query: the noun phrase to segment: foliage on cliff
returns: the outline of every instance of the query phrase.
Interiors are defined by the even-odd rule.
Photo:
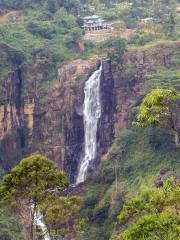
[[[26,13],[22,12],[19,17],[20,19],[14,22],[10,22],[0,23],[0,42],[4,43],[13,48],[17,51],[19,51],[23,54],[27,64],[32,64],[34,60],[42,64],[47,60],[51,61],[51,65],[54,62],[59,64],[63,61],[72,57],[75,56],[76,49],[78,49],[78,42],[81,38],[81,30],[76,22],[76,18],[65,10],[61,9],[54,14],[49,14],[40,10],[33,10],[29,9]]]
[[[4,209],[0,209],[0,239],[3,240],[23,240],[22,229],[21,225],[19,223],[17,218],[11,213]]]
[[[139,111],[137,115],[137,119],[136,126],[142,127],[155,126],[167,128],[169,128],[174,132],[175,136],[175,141],[177,148],[179,145],[179,139],[180,131],[178,121],[178,112],[174,111],[176,110],[174,106],[175,104],[178,109],[178,101],[180,100],[180,96],[179,92],[174,89],[163,89],[157,88],[148,93],[147,95],[143,100],[140,106],[140,107]]]
[[[164,183],[162,188],[151,188],[141,191],[141,193],[136,196],[132,198],[124,204],[123,208],[118,217],[119,222],[122,227],[121,233],[117,234],[117,236],[112,239],[132,240],[137,239],[141,240],[145,239],[149,240],[158,239],[164,239],[169,240],[178,239],[180,233],[179,228],[180,219],[178,207],[180,203],[180,187],[175,181],[172,177],[164,182]]]
[[[139,129],[136,128],[124,131],[124,133],[117,137],[112,147],[107,155],[102,161],[97,171],[93,176],[86,188],[87,194],[82,212],[83,217],[88,217],[90,221],[89,229],[86,232],[95,239],[100,240],[109,239],[116,221],[116,217],[119,213],[122,207],[127,195],[135,194],[143,185],[150,186],[158,175],[160,170],[165,168],[174,169],[178,172],[180,169],[180,156],[179,151],[175,146],[172,134],[165,129],[158,129],[154,128],[144,129]],[[92,239],[91,237],[86,239]]]
[[[56,77],[57,67],[63,63],[64,61],[72,59],[78,55],[80,50],[79,47],[79,41],[81,41],[82,35],[82,31],[77,21],[77,18],[74,13],[75,10],[78,6],[76,0],[68,1],[58,1],[54,0],[42,1],[27,1],[1,1],[2,17],[6,19],[1,21],[1,14],[0,17],[0,50],[2,53],[0,61],[0,82],[3,82],[4,78],[13,73],[18,68],[24,70],[34,65],[38,66],[47,81],[53,81]],[[27,82],[29,77],[25,74],[23,81]],[[22,61],[19,65],[17,57]],[[54,5],[54,12],[52,9]]]
[[[2,0],[0,4],[1,9],[17,9],[32,8],[43,7],[53,13],[56,12],[59,7],[63,7],[70,11],[71,9],[71,11],[75,9],[79,6],[80,3],[79,0],[70,0],[72,1],[64,0],[46,0],[44,1],[40,0],[38,1],[34,0],[30,1],[26,0]]]

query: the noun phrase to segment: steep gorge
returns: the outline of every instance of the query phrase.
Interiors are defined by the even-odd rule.
[[[0,139],[1,165],[10,167],[16,163],[12,162],[15,157],[17,162],[21,156],[37,151],[47,154],[51,158],[62,168],[67,172],[72,182],[74,182],[77,174],[77,167],[83,153],[84,145],[84,132],[82,110],[82,105],[84,101],[84,90],[85,82],[89,77],[100,65],[100,57],[93,57],[92,59],[86,60],[75,60],[66,64],[59,69],[57,79],[51,83],[46,93],[42,91],[43,81],[43,75],[39,66],[26,67],[18,68],[3,78],[3,90],[1,95],[0,130]],[[102,112],[98,127],[97,138],[97,159],[94,165],[97,165],[101,156],[106,153],[113,141],[115,136],[122,130],[130,126],[130,119],[129,115],[132,108],[141,98],[144,93],[144,85],[150,75],[154,73],[159,69],[166,69],[170,68],[177,54],[180,47],[180,42],[160,42],[154,45],[130,50],[124,55],[123,71],[119,73],[114,65],[111,64],[111,60],[107,59],[103,60],[103,69],[101,77],[101,94]]]

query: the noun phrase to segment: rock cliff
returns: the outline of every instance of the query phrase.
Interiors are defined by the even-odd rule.
[[[43,89],[44,84],[43,75],[40,67],[36,65],[29,67],[19,67],[15,69],[9,74],[3,77],[2,84],[0,108],[0,143],[1,165],[7,169],[16,163],[23,155],[38,151],[46,154],[68,173],[72,183],[74,182],[77,172],[78,163],[83,154],[84,134],[82,111],[84,96],[84,88],[85,82],[94,70],[98,68],[101,60],[97,57],[87,60],[75,60],[66,64],[58,69],[57,79],[49,83],[48,87],[45,92]],[[174,43],[172,42],[161,43],[139,49],[131,49],[125,54],[124,59],[123,70],[120,74],[108,59],[103,60],[103,72],[101,78],[101,91],[102,113],[97,134],[98,144],[98,155],[96,163],[112,144],[115,135],[130,124],[129,115],[131,108],[140,100],[143,93],[144,84],[150,75],[160,68],[165,69],[170,67],[174,57],[177,53],[180,46],[179,42]]]
[[[145,88],[145,84],[149,79],[151,75],[155,73],[159,70],[166,70],[171,68],[176,60],[178,53],[180,50],[180,42],[163,41],[162,43],[161,41],[154,44],[145,46],[137,49],[135,48],[130,49],[124,56],[123,70],[120,74],[113,68],[114,86],[114,92],[116,105],[116,109],[114,117],[115,119],[115,134],[124,129],[130,127],[130,118],[129,114],[133,106],[137,105],[141,100],[147,90]]]

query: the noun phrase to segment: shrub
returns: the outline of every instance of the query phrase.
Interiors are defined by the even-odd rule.
[[[155,39],[155,35],[151,33],[139,33],[141,34],[137,34],[131,35],[133,36],[129,39],[128,43],[131,44],[136,44],[142,46],[149,42],[153,41]]]
[[[50,22],[38,22],[32,21],[28,23],[27,27],[28,31],[35,35],[40,36],[44,38],[50,39],[56,34],[56,30],[55,27],[50,24]]]

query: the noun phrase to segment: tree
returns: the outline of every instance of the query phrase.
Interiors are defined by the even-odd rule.
[[[119,216],[118,217],[119,223],[123,224],[125,223],[126,227],[119,235],[120,238],[116,239],[127,240],[132,240],[136,239],[141,240],[162,240],[160,239],[168,240],[172,240],[177,239],[180,233],[179,226],[180,218],[178,210],[178,206],[180,203],[180,190],[179,186],[175,181],[173,177],[170,177],[164,184],[164,185],[161,189],[153,188],[149,189],[141,192],[138,196],[134,197],[126,202]]]
[[[55,13],[58,9],[58,5],[57,0],[48,0],[47,3],[47,8],[51,13]]]
[[[103,48],[107,48],[108,50],[107,56],[108,54],[108,56],[111,60],[114,65],[114,67],[115,65],[120,72],[122,69],[123,62],[124,58],[124,54],[126,51],[127,44],[126,40],[119,38],[115,38],[117,39],[111,39],[106,42],[102,45]]]
[[[80,45],[78,45],[82,37],[82,31],[77,27],[74,28],[70,31],[69,35],[66,36],[65,41],[66,39],[66,44],[68,48],[71,48],[79,46]]]
[[[168,37],[173,37],[173,36],[175,32],[175,28],[176,24],[174,14],[171,12],[168,17],[168,18],[165,22],[164,26],[166,34]]]
[[[79,223],[79,219],[80,201],[80,197],[74,196],[64,197],[66,196],[59,196],[56,192],[48,195],[41,205],[40,208],[43,212],[45,221],[49,228],[51,236],[55,237],[56,239],[59,235],[60,236],[64,237],[66,234],[75,232],[76,225]]]
[[[24,159],[8,174],[3,177],[3,180],[0,186],[0,197],[1,203],[7,206],[11,206],[22,220],[24,216],[23,211],[26,210],[26,216],[29,215],[30,220],[30,224],[25,224],[23,221],[23,226],[26,233],[26,240],[34,240],[36,236],[36,229],[35,222],[36,214],[39,210],[39,207],[43,202],[45,200],[48,193],[49,192],[55,189],[62,190],[68,186],[68,182],[66,177],[64,173],[58,169],[52,161],[45,157],[41,155],[33,155]]]
[[[178,114],[174,109],[175,107],[173,106],[179,106],[180,94],[177,90],[173,89],[164,89],[158,88],[153,90],[143,99],[143,100],[140,106],[139,112],[137,115],[137,121],[134,125],[141,127],[147,127],[152,126],[165,127],[170,128],[174,133],[176,146],[179,147],[179,141],[180,131],[178,121],[176,121],[176,118]]]
[[[65,8],[68,12],[76,12],[77,10],[80,5],[80,1],[78,0],[58,0],[60,6]]]

